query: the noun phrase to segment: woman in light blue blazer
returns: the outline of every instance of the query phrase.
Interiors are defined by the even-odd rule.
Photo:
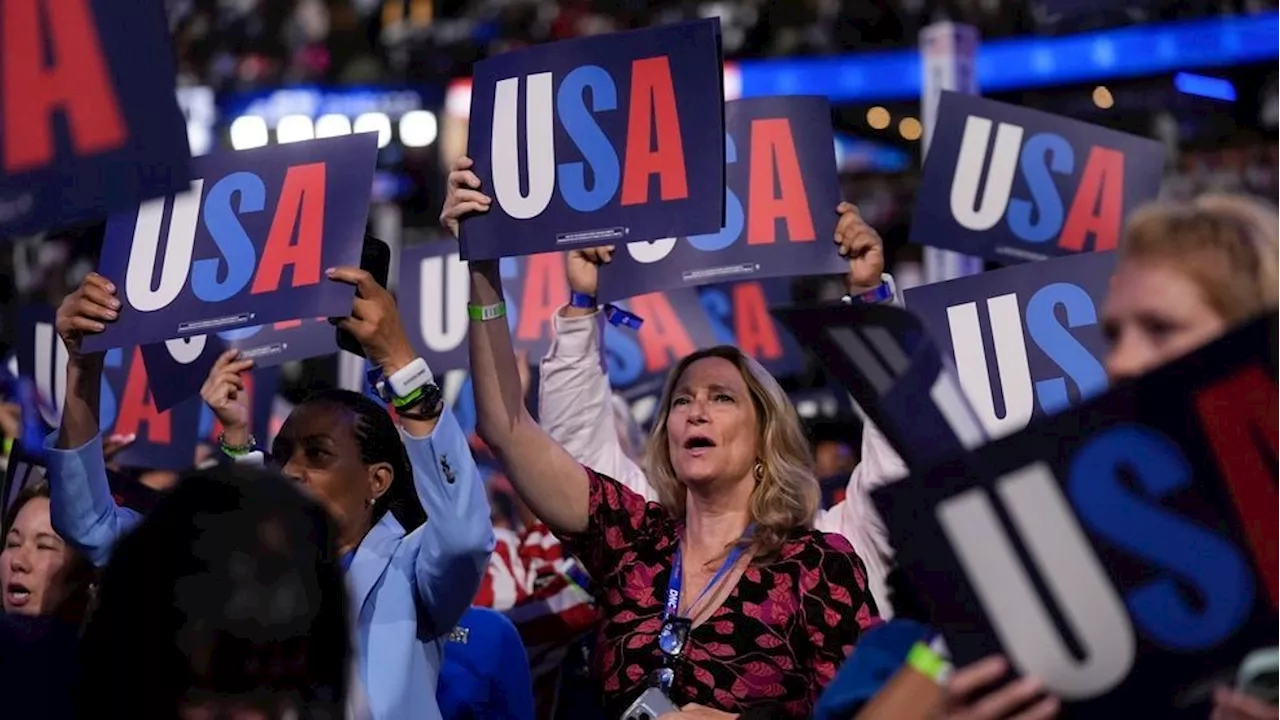
[[[381,406],[356,393],[330,391],[295,408],[272,447],[272,461],[325,505],[335,519],[355,617],[356,695],[375,720],[440,719],[435,692],[446,640],[474,597],[494,544],[488,501],[466,439],[451,412],[437,403],[438,393],[426,392],[434,406],[402,405],[399,430]],[[115,542],[141,520],[135,512],[115,505],[109,492],[98,423],[102,354],[80,353],[81,336],[102,331],[120,309],[113,284],[93,273],[60,306],[55,324],[68,350],[66,395],[59,430],[46,439],[53,527],[97,566],[105,565]],[[357,286],[352,316],[339,323],[361,342],[369,359],[389,378],[404,367],[420,367],[403,331],[393,298],[364,271],[341,267],[328,273],[331,280]],[[201,393],[223,423],[222,449],[240,461],[263,461],[248,429],[249,413],[241,374],[253,364],[228,353],[219,359]]]

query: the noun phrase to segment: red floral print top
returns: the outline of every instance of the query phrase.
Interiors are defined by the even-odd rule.
[[[862,563],[844,537],[798,527],[771,562],[749,566],[723,604],[705,622],[693,629],[681,659],[676,663],[672,697],[678,706],[695,703],[734,714],[755,707],[769,708],[773,717],[808,718],[822,690],[852,649],[862,630],[879,622]],[[603,685],[605,717],[618,717],[648,685],[663,659],[657,641],[680,523],[657,503],[649,503],[616,481],[587,469],[590,486],[590,524],[584,533],[561,535],[593,578],[593,586],[604,620],[598,625],[593,666]]]

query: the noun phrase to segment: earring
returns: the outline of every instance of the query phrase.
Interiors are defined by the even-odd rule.
[[[375,503],[375,499],[373,498],[368,498],[366,501],[367,506],[371,508],[373,507]]]
[[[753,469],[754,476],[757,481],[761,481],[763,479],[765,472],[765,468],[762,462],[757,462]]]

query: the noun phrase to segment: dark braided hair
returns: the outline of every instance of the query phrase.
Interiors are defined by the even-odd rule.
[[[326,389],[309,396],[294,412],[317,406],[336,407],[354,415],[353,431],[361,452],[361,462],[366,465],[386,462],[393,468],[393,478],[389,487],[376,501],[373,507],[372,523],[376,524],[389,510],[408,534],[426,521],[426,515],[419,501],[413,480],[412,467],[398,429],[385,408],[366,395],[344,389]]]

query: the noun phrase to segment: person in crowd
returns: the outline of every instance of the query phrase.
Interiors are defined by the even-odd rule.
[[[483,607],[472,607],[466,612],[456,628],[449,634],[437,695],[444,720],[531,720],[535,717],[534,700],[529,664],[521,637],[512,622],[501,612]]]
[[[1102,314],[1103,331],[1109,346],[1105,367],[1112,383],[1135,378],[1219,338],[1233,326],[1277,307],[1280,230],[1276,209],[1250,197],[1209,194],[1183,204],[1153,204],[1140,209],[1130,217],[1119,247],[1119,259]],[[1280,709],[1224,686],[1214,692],[1212,720],[1260,720],[1280,718]]]
[[[385,373],[384,387],[399,406],[400,429],[381,405],[358,393],[335,390],[322,392],[295,408],[273,442],[270,460],[325,507],[337,524],[341,564],[346,570],[355,625],[359,691],[352,695],[366,700],[373,718],[439,718],[434,692],[446,639],[470,604],[494,544],[487,500],[465,437],[452,414],[443,404],[424,362],[416,358],[405,335],[392,296],[363,271],[349,267],[327,271],[330,280],[356,286],[352,315],[338,324],[359,339],[367,355]],[[101,331],[117,317],[116,288],[105,278],[92,272],[59,308],[55,325],[68,350],[66,395],[60,428],[46,439],[52,494],[53,526],[97,566],[105,565],[118,539],[141,521],[138,513],[113,505],[107,492],[97,417],[102,356],[79,351],[83,335]],[[241,375],[253,365],[230,351],[219,358],[201,393],[224,427],[220,448],[240,461],[263,461],[249,428],[251,414]]]
[[[56,616],[75,626],[79,626],[89,605],[94,574],[92,565],[53,529],[50,514],[50,493],[47,481],[37,481],[20,492],[4,517],[5,538],[3,550],[0,554],[0,605],[6,614],[34,616]]]
[[[102,578],[98,607],[86,629],[82,652],[83,672],[77,699],[83,717],[180,718],[190,720],[234,718],[342,720],[346,712],[352,654],[348,599],[340,573],[337,529],[320,504],[298,492],[298,486],[276,472],[245,465],[229,465],[186,475],[133,532],[119,541]]]
[[[470,357],[480,435],[505,466],[518,493],[583,562],[592,579],[603,616],[597,636],[596,664],[603,681],[606,716],[617,718],[648,685],[662,689],[680,708],[679,717],[732,717],[741,713],[773,717],[805,717],[863,629],[877,621],[874,601],[866,590],[864,566],[845,539],[813,530],[819,490],[798,415],[779,385],[759,364],[728,345],[699,351],[682,359],[669,375],[647,449],[647,474],[662,502],[654,503],[603,474],[586,467],[537,425],[524,407],[510,333],[502,312],[502,291],[497,262],[471,262]],[[451,174],[442,222],[455,233],[459,218],[490,206],[467,159],[460,159]],[[618,445],[607,391],[582,395],[610,416],[608,446]],[[847,235],[841,251],[857,256],[872,250]],[[592,262],[577,255],[579,266]]]

